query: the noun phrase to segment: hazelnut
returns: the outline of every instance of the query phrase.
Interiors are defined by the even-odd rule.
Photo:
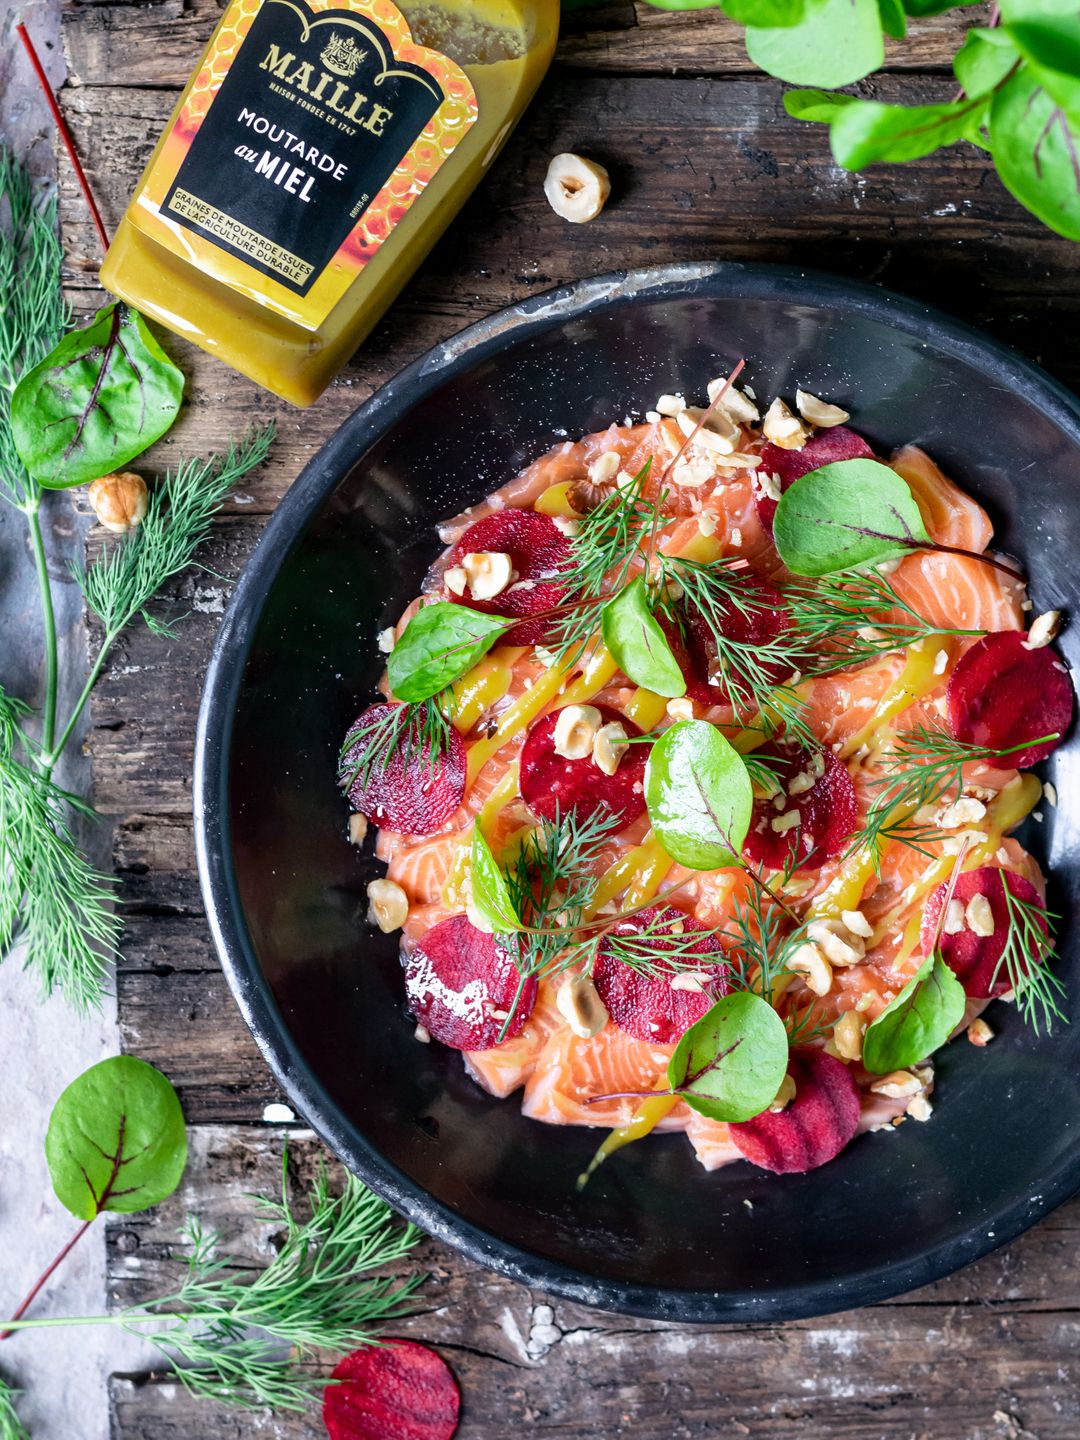
[[[477,600],[490,600],[501,594],[510,583],[513,575],[512,561],[508,554],[501,552],[476,552],[465,555],[462,564],[472,597]]]
[[[865,1022],[862,1016],[854,1010],[849,1010],[840,1015],[833,1028],[833,1039],[839,1058],[850,1061],[857,1061],[861,1059],[864,1027]]]
[[[576,1036],[583,1039],[593,1038],[603,1030],[607,1023],[609,1015],[589,975],[578,975],[567,979],[560,985],[555,997],[556,1007]]]
[[[630,744],[624,725],[616,720],[602,725],[596,733],[593,744],[592,753],[593,761],[606,776],[613,776],[616,772],[622,757]]]
[[[395,882],[388,879],[377,879],[368,883],[367,890],[369,904],[368,921],[376,924],[383,933],[390,933],[402,927],[407,919],[409,911],[408,898],[402,887]]]
[[[800,415],[812,424],[820,428],[828,428],[842,424],[850,418],[850,413],[838,406],[825,402],[811,394],[800,389],[796,391],[796,405]]]
[[[782,449],[793,450],[802,449],[809,437],[809,432],[806,427],[792,412],[783,400],[777,397],[772,403],[765,415],[763,423],[763,433],[766,439]]]
[[[784,1078],[772,1103],[769,1107],[770,1113],[780,1113],[786,1108],[796,1096],[796,1087],[793,1077],[788,1073]]]
[[[544,183],[545,195],[556,214],[572,223],[584,223],[592,220],[600,213],[610,194],[611,187],[609,174],[602,165],[573,153],[565,152],[554,157],[549,164]]]
[[[1052,610],[1039,615],[1032,624],[1024,642],[1024,647],[1028,649],[1042,648],[1050,644],[1060,630],[1061,616],[1060,611]]]
[[[146,515],[148,504],[148,490],[141,476],[133,472],[118,472],[98,478],[89,486],[88,497],[99,523],[111,532],[123,534],[136,527]]]
[[[599,709],[590,705],[570,705],[560,710],[553,734],[555,753],[562,758],[570,760],[586,758],[591,755],[597,734],[601,727],[602,718]]]
[[[789,968],[802,976],[811,992],[821,997],[828,994],[832,986],[833,976],[831,965],[817,945],[813,943],[804,943],[798,947],[788,962]]]

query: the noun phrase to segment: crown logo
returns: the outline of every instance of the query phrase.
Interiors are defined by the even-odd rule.
[[[340,36],[335,32],[331,32],[328,42],[321,56],[324,67],[336,74],[348,78],[354,75],[366,57],[366,52],[360,49],[350,36]]]

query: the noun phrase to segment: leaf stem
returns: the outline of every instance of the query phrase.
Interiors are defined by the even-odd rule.
[[[38,1278],[17,1309],[0,1334],[0,1341],[6,1340],[18,1329],[37,1324],[47,1324],[51,1321],[23,1321],[23,1316],[54,1272],[62,1263],[74,1247],[94,1222],[95,1216],[83,1223],[60,1250]]]
[[[101,244],[103,255],[109,249],[109,238],[101,217],[94,195],[75,148],[73,137],[56,100],[53,90],[39,58],[33,42],[24,24],[20,22],[15,28],[26,51],[51,112],[62,142],[69,157],[87,204]]]
[[[55,615],[40,518],[41,491],[36,487],[34,496],[22,507],[27,519],[41,603],[44,634],[45,660],[45,694],[42,711],[41,749],[46,754],[52,750],[56,719],[58,676],[57,636]]]
[[[70,739],[77,723],[101,674],[108,655],[123,626],[107,633],[84,685],[61,734],[55,745],[48,752],[43,754],[42,762],[45,775],[49,777]]]

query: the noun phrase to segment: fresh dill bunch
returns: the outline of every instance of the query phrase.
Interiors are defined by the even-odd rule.
[[[729,981],[733,989],[753,991],[773,1005],[777,982],[792,973],[786,963],[806,937],[804,924],[788,932],[785,913],[761,888],[754,886],[733,901],[730,924],[719,932],[732,943],[728,955]]]
[[[161,633],[163,627],[146,615],[144,608],[168,580],[187,567],[209,531],[211,522],[232,487],[265,459],[276,432],[272,423],[230,444],[226,452],[185,460],[151,489],[146,514],[139,526],[87,567],[76,567],[76,578],[89,606],[104,624],[107,637],[114,637],[141,612],[151,628]]]
[[[919,821],[918,811],[961,797],[964,783],[963,766],[971,763],[986,762],[995,763],[1053,737],[1043,736],[1003,749],[993,749],[958,740],[942,729],[919,726],[915,730],[899,733],[880,759],[885,773],[872,781],[877,792],[867,811],[862,829],[853,839],[844,858],[863,847],[870,849],[879,870],[883,848],[891,840],[931,855],[925,847],[944,838],[943,832],[930,821]]]
[[[449,688],[439,694],[419,702],[392,704],[371,723],[355,723],[346,736],[341,749],[339,764],[342,788],[349,790],[358,782],[365,789],[374,776],[383,774],[394,755],[398,756],[403,769],[407,770],[416,762],[422,763],[428,776],[433,778],[449,752],[452,737],[453,691]]]
[[[71,829],[72,814],[93,817],[95,812],[83,801],[56,786],[42,769],[35,745],[18,726],[26,707],[0,692],[0,957],[6,954],[17,940],[25,945],[25,967],[37,976],[44,996],[60,991],[75,1010],[83,1011],[100,1006],[107,962],[116,955],[120,924],[112,910],[113,884],[92,867],[75,842]]]
[[[19,507],[38,495],[38,486],[27,474],[15,449],[10,420],[10,399],[19,378],[41,361],[59,340],[69,319],[60,284],[62,250],[57,234],[57,209],[55,196],[40,200],[29,172],[18,163],[9,149],[0,145],[0,298],[0,454],[0,495]]]
[[[818,675],[859,666],[886,654],[935,638],[980,637],[985,631],[932,625],[883,576],[861,574],[853,571],[809,581],[787,583],[783,591],[795,627],[803,638],[809,652],[802,668],[806,675]]]
[[[30,1435],[15,1411],[15,1400],[19,1393],[0,1376],[0,1440],[30,1440]]]
[[[420,1238],[413,1226],[399,1223],[388,1205],[350,1174],[340,1195],[331,1195],[325,1169],[321,1166],[308,1199],[309,1217],[300,1221],[289,1201],[286,1165],[281,1200],[259,1199],[259,1218],[275,1228],[276,1255],[264,1269],[255,1273],[218,1252],[216,1237],[206,1234],[196,1220],[190,1218],[183,1234],[190,1248],[182,1281],[173,1293],[131,1308],[109,1319],[160,1349],[173,1365],[175,1377],[191,1394],[251,1409],[267,1406],[282,1411],[304,1411],[325,1383],[303,1367],[321,1350],[345,1352],[373,1342],[379,1326],[409,1314],[411,1298],[424,1276],[404,1278],[383,1272],[405,1258]]]
[[[607,592],[613,594],[627,582],[632,567],[661,522],[664,494],[652,501],[643,494],[651,469],[650,459],[627,486],[616,486],[590,511],[578,521],[578,528],[571,541],[569,562],[557,579],[582,604],[559,619],[546,646],[561,662],[568,663],[578,660],[597,628],[597,615],[591,603]]]
[[[1002,886],[1008,917],[1008,927],[1006,944],[994,973],[992,984],[1004,973],[1015,996],[1017,1006],[1023,1018],[1037,1036],[1044,1026],[1047,1034],[1052,1033],[1054,1021],[1069,1022],[1059,1003],[1067,992],[1059,976],[1048,968],[1055,949],[1053,929],[1058,916],[1045,910],[1038,903],[1015,896],[1003,875]]]
[[[706,564],[664,555],[660,560],[656,586],[657,606],[672,624],[685,631],[687,608],[701,617],[715,646],[717,674],[708,677],[723,686],[738,722],[748,724],[760,718],[771,735],[782,729],[788,739],[811,749],[818,744],[806,720],[807,703],[794,688],[794,680],[801,675],[812,652],[806,638],[792,625],[763,642],[741,641],[730,634],[733,613],[749,623],[772,613],[776,605],[745,581],[747,573],[742,563],[722,560]],[[778,675],[793,677],[780,682]]]

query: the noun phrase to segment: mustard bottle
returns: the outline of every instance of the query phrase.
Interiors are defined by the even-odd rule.
[[[311,404],[355,351],[434,244],[495,158],[548,68],[557,37],[559,0],[262,0],[231,0],[153,153],[106,256],[100,281],[112,293],[296,405]]]

